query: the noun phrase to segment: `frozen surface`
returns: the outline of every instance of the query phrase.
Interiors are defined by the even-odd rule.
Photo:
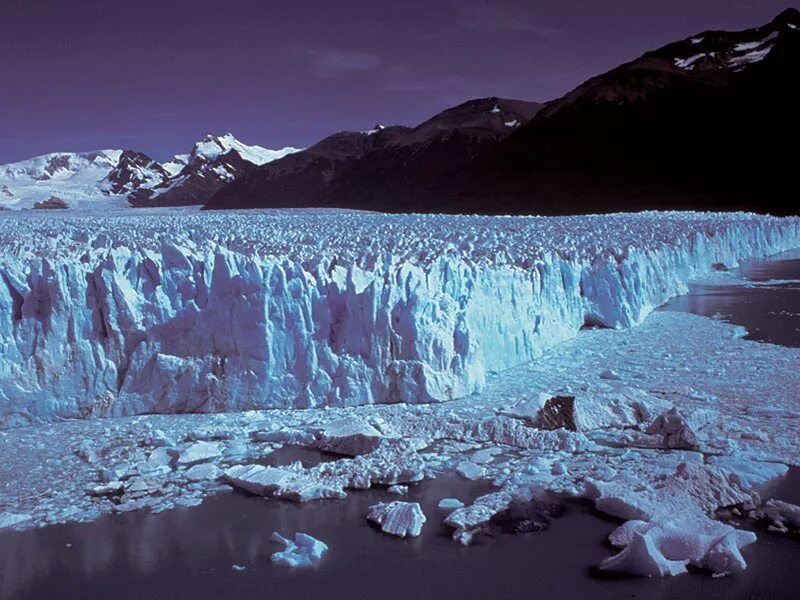
[[[762,256],[800,245],[800,220],[738,214],[651,213],[560,218],[421,216],[395,216],[340,211],[256,213],[24,218],[14,215],[0,216],[0,348],[0,425],[15,426],[55,419],[159,413],[211,412],[286,407],[345,406],[392,402],[429,403],[467,396],[485,389],[488,375],[538,359],[546,350],[574,337],[585,324],[627,328],[641,323],[654,307],[686,289],[688,280],[721,263],[731,267],[744,257]],[[606,365],[604,379],[615,376],[616,365]]]
[[[753,485],[781,476],[787,465],[800,465],[797,437],[800,350],[743,340],[741,328],[710,319],[679,313],[655,312],[640,326],[629,330],[590,330],[550,351],[534,363],[490,377],[484,393],[447,403],[421,406],[383,405],[327,409],[255,411],[214,415],[158,415],[76,421],[0,431],[0,448],[6,449],[0,469],[0,505],[4,508],[2,526],[18,529],[58,522],[91,520],[104,513],[150,508],[155,511],[199,503],[205,496],[229,489],[210,467],[220,467],[224,480],[253,493],[294,501],[345,497],[357,490],[375,486],[402,485],[456,471],[464,461],[480,467],[496,489],[463,507],[443,512],[457,540],[467,544],[483,533],[488,522],[516,501],[530,499],[544,490],[596,499],[598,508],[620,517],[647,524],[647,535],[622,556],[605,566],[641,574],[659,574],[665,565],[660,557],[686,566],[698,564],[720,573],[731,572],[743,566],[736,553],[748,538],[712,518],[727,503],[790,532],[797,522],[795,510],[777,501],[757,509]],[[646,433],[653,419],[636,425],[614,423],[591,431],[537,430],[527,418],[506,416],[510,408],[549,389],[552,394],[597,394],[598,398],[613,398],[615,390],[649,395],[655,405],[662,402],[684,415],[696,436],[698,450],[664,448],[662,435]],[[313,449],[321,431],[345,417],[381,426],[384,439],[372,453],[306,467],[296,463],[276,468],[256,464],[286,442],[259,440],[293,440]],[[213,456],[216,452],[196,452],[203,441],[221,454],[191,466],[179,465],[173,456]],[[612,364],[622,379],[608,382],[598,375]],[[634,538],[620,531],[615,544],[625,551]],[[673,534],[677,530],[686,544],[678,547]],[[668,549],[686,546],[681,554]]]
[[[800,465],[796,433],[800,417],[800,349],[746,341],[742,327],[683,313],[650,312],[656,298],[684,288],[688,279],[718,262],[731,266],[747,254],[767,254],[797,242],[798,221],[749,216],[669,215],[535,219],[400,217],[335,212],[181,216],[95,219],[89,236],[85,219],[0,219],[6,253],[2,261],[3,289],[27,291],[6,296],[11,311],[3,349],[18,349],[17,337],[38,350],[26,363],[4,361],[5,373],[36,374],[31,380],[4,378],[5,407],[26,406],[25,420],[7,418],[10,425],[42,420],[36,426],[0,430],[0,526],[19,530],[51,523],[92,520],[105,513],[190,506],[232,487],[280,501],[310,502],[344,498],[370,487],[393,487],[397,491],[448,472],[492,482],[492,490],[458,508],[454,502],[427,517],[444,519],[456,541],[466,545],[493,531],[493,522],[551,493],[588,498],[601,510],[627,522],[611,538],[618,551],[602,568],[641,575],[670,575],[696,566],[722,576],[744,569],[752,534],[717,518],[723,513],[765,522],[781,532],[797,529],[797,508],[776,498],[766,504],[753,487],[784,475],[787,465]],[[109,399],[107,410],[75,415],[63,412],[65,398],[81,401],[74,383],[94,381],[90,370],[72,374],[68,358],[100,352],[112,366],[122,355],[131,331],[160,346],[155,359],[166,364],[182,359],[149,332],[179,331],[184,352],[203,341],[191,335],[197,327],[220,348],[229,340],[249,339],[258,305],[265,315],[266,359],[287,367],[281,379],[298,382],[297,351],[302,344],[316,352],[375,369],[380,337],[350,353],[365,331],[387,332],[394,354],[409,346],[422,366],[437,359],[459,330],[470,339],[460,365],[440,369],[451,377],[470,377],[463,365],[483,369],[478,392],[445,403],[399,404],[339,395],[334,402],[273,402],[273,409],[231,401],[200,409],[259,408],[224,414],[123,415],[124,391]],[[244,279],[268,267],[307,281],[307,288],[284,281],[267,297],[249,292]],[[336,453],[328,463],[264,465],[277,449],[291,446]],[[221,295],[229,303],[245,302],[225,321],[209,310],[215,284],[237,292]],[[109,290],[102,310],[94,303],[85,316],[80,283],[87,278]],[[205,294],[205,308],[191,309],[192,325],[173,330],[172,318]],[[235,393],[242,373],[227,367],[217,375],[221,388]],[[521,341],[523,323],[538,323],[541,333],[529,333],[530,344],[500,342],[496,332]],[[304,330],[288,317],[291,308],[305,307],[310,294]],[[107,335],[80,337],[94,330],[83,320],[96,315]],[[568,241],[573,235],[616,250],[598,251]],[[387,330],[376,326],[384,299],[390,307]],[[123,417],[52,422],[53,417],[103,415]],[[165,394],[184,384],[176,398],[193,391],[188,384],[164,381]],[[557,230],[563,236],[559,252],[543,249]],[[504,370],[496,366],[507,353],[517,361]],[[53,411],[32,414],[38,398]],[[186,406],[164,403],[163,412],[186,410]],[[57,364],[48,357],[56,349],[67,354]],[[416,524],[396,510],[395,523]],[[497,297],[481,292],[486,277]],[[318,233],[338,223],[340,235]],[[452,290],[462,290],[458,303],[450,304]],[[601,323],[619,325],[614,328],[580,328]],[[534,304],[523,311],[521,297]]]

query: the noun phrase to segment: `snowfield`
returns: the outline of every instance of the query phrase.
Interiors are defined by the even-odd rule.
[[[686,290],[688,281],[718,265],[733,266],[742,258],[768,255],[800,245],[800,220],[737,214],[651,213],[563,218],[400,216],[340,211],[285,211],[230,214],[151,214],[101,217],[83,216],[0,217],[0,426],[17,426],[54,419],[178,412],[212,412],[287,407],[342,406],[397,402],[418,403],[445,401],[482,391],[488,375],[537,359],[545,350],[573,337],[586,324],[617,328],[638,325],[657,305]]]
[[[800,464],[796,430],[800,412],[800,350],[742,340],[744,329],[704,317],[651,310],[687,287],[688,280],[742,261],[800,246],[800,221],[744,214],[651,213],[563,218],[398,216],[340,211],[210,213],[147,211],[131,216],[0,216],[0,423],[0,530],[95,519],[106,513],[196,505],[206,496],[235,488],[284,501],[303,502],[348,496],[354,490],[386,486],[388,499],[363,516],[393,535],[426,535],[420,506],[392,499],[419,482],[447,473],[493,482],[493,492],[456,502],[444,520],[456,541],[467,546],[515,503],[544,503],[545,493],[586,498],[622,523],[609,539],[619,551],[599,568],[644,576],[678,575],[693,566],[721,576],[747,567],[741,550],[757,539],[740,520],[762,521],[781,531],[799,532],[800,509],[779,500],[763,503],[756,488]],[[263,459],[284,446],[300,446],[340,456],[316,465],[264,466]],[[293,565],[319,560],[324,544],[307,557],[296,540],[285,543]],[[605,325],[576,335],[584,325]]]

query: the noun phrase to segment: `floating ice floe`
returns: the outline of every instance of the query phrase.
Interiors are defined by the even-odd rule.
[[[384,533],[400,537],[415,537],[419,536],[426,519],[419,503],[414,503],[396,501],[389,503],[380,503],[369,508],[366,518],[379,526]]]
[[[318,565],[324,555],[328,550],[328,546],[323,542],[307,534],[299,532],[295,534],[293,541],[284,537],[275,531],[272,535],[272,540],[284,544],[285,550],[271,554],[271,560],[274,564],[279,565],[293,567],[310,567]]]

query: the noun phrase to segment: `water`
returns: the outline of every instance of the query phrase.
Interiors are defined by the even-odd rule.
[[[690,285],[690,294],[673,299],[665,305],[662,309],[693,313],[705,316],[718,316],[725,320],[745,327],[748,331],[747,339],[777,344],[790,347],[800,347],[800,250],[795,250],[767,259],[746,261],[732,274],[751,283],[749,288],[743,285],[697,284]]]
[[[568,503],[564,516],[553,521],[547,532],[485,538],[466,550],[452,541],[441,521],[446,512],[435,508],[440,498],[453,495],[467,501],[489,490],[487,485],[447,476],[415,487],[407,497],[420,502],[429,519],[419,539],[401,540],[384,535],[366,522],[363,516],[371,503],[397,497],[375,490],[352,494],[349,499],[301,505],[231,493],[211,498],[198,507],[178,509],[155,515],[143,512],[109,516],[92,523],[54,526],[38,530],[0,535],[0,597],[18,600],[112,598],[116,600],[166,599],[227,600],[251,598],[309,600],[313,598],[403,600],[410,598],[446,600],[592,597],[603,600],[631,598],[777,599],[795,597],[787,591],[800,589],[800,570],[794,568],[799,542],[763,532],[757,545],[744,550],[750,567],[745,574],[719,581],[706,576],[685,576],[661,580],[600,578],[591,568],[612,552],[604,540],[619,522],[598,514],[587,502]],[[271,565],[268,556],[279,548],[268,539],[274,530],[287,534],[303,530],[329,543],[330,551],[317,569],[295,570]],[[800,470],[795,469],[771,489],[788,500],[800,496]],[[233,564],[246,566],[245,572],[234,572]]]
[[[157,599],[230,600],[255,598],[408,600],[541,599],[588,597],[595,599],[673,599],[742,600],[795,598],[800,585],[800,541],[761,531],[757,543],[743,551],[750,568],[743,574],[719,580],[697,575],[655,580],[615,578],[601,575],[591,568],[612,552],[605,539],[619,522],[596,512],[588,502],[569,503],[563,516],[553,521],[547,532],[485,538],[466,550],[452,541],[441,522],[446,512],[435,508],[440,498],[453,496],[467,502],[489,490],[488,484],[443,477],[414,487],[405,498],[420,502],[428,519],[421,538],[402,541],[383,534],[365,522],[364,515],[371,504],[399,498],[379,489],[353,493],[346,500],[298,504],[231,493],[211,498],[198,507],[177,509],[156,515],[143,512],[109,516],[92,523],[62,525],[24,532],[0,533],[0,598],[18,600],[111,598],[118,600],[150,598]],[[799,347],[800,335],[800,251],[773,259],[744,263],[736,275],[756,283],[752,288],[733,285],[694,285],[688,295],[673,301],[663,308],[716,316],[748,328],[750,339]],[[289,535],[302,530],[327,542],[331,550],[317,569],[296,571],[271,565],[269,555],[280,548],[269,539],[273,530]],[[800,469],[792,468],[789,475],[763,489],[763,495],[800,504]],[[285,464],[299,459],[307,466],[333,457],[290,447],[264,458],[264,464]],[[246,566],[245,572],[232,571],[233,564]]]

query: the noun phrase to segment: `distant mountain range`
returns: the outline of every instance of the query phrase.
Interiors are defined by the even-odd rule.
[[[26,207],[54,196],[70,205],[84,198],[112,198],[138,206],[202,205],[208,209],[325,206],[388,211],[555,214],[660,208],[751,209],[782,214],[798,212],[796,166],[800,94],[800,11],[788,9],[764,26],[739,32],[707,31],[667,45],[585,82],[563,97],[544,104],[498,98],[477,99],[447,110],[415,127],[377,126],[367,131],[335,133],[307,149],[268,150],[243,144],[230,135],[204,138],[190,153],[161,164],[138,152],[122,151],[51,155],[0,167],[0,205]]]
[[[129,150],[107,150],[83,153],[54,153],[15,163],[0,166],[0,208],[49,208],[135,206],[161,205],[165,206],[202,205],[221,187],[251,169],[298,151],[294,148],[271,150],[242,143],[231,134],[220,136],[207,136],[193,147],[190,153],[176,156],[166,163],[159,163],[143,153]]]

